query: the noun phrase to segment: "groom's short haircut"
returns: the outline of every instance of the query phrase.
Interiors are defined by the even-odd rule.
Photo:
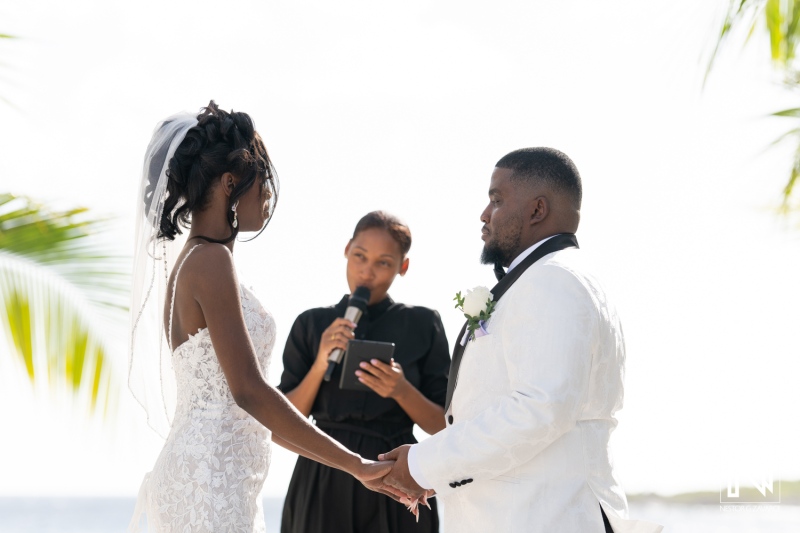
[[[582,188],[580,175],[575,165],[567,155],[556,149],[544,147],[518,149],[506,155],[497,162],[495,167],[513,170],[511,180],[516,182],[533,183],[537,182],[551,188],[555,191],[566,194],[579,209],[582,198]]]

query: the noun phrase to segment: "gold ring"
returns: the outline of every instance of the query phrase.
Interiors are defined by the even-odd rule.
[[[331,337],[331,341],[334,341],[335,339],[335,333],[332,333]]]

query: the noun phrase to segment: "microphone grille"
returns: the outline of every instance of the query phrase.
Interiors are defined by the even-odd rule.
[[[371,292],[369,288],[362,286],[358,286],[350,298],[350,305],[357,305],[358,307],[365,306],[368,304],[371,294]]]

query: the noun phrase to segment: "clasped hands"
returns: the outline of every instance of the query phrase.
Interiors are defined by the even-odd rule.
[[[407,461],[410,445],[403,445],[387,453],[379,455],[378,460],[393,462],[391,470],[382,477],[377,477],[370,480],[362,480],[363,484],[368,488],[386,495],[403,504],[419,519],[417,505],[421,503],[431,509],[426,500],[434,495],[434,491],[422,488],[410,474]]]

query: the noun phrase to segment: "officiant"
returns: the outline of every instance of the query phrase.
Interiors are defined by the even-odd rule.
[[[450,356],[443,325],[438,312],[424,307],[407,305],[393,301],[388,292],[396,277],[405,275],[409,266],[408,252],[411,245],[410,229],[394,216],[377,210],[361,218],[345,248],[346,276],[349,292],[335,305],[307,310],[296,319],[286,344],[283,356],[284,369],[279,387],[299,411],[313,417],[318,427],[350,449],[369,459],[403,444],[417,442],[411,432],[415,423],[431,435],[445,427],[444,411]],[[423,533],[440,531],[435,499],[430,501],[432,511],[421,507],[419,521],[401,505],[381,494],[370,491],[349,475],[299,456],[284,504],[281,533],[328,533],[332,532]],[[376,359],[362,363],[355,377],[368,387],[367,391],[341,390],[339,385],[343,365],[338,365],[330,381],[322,380],[328,366],[327,358],[334,349],[346,349],[350,339],[395,343],[393,359],[387,363]],[[360,285],[370,289],[370,301],[357,325],[344,318],[349,297]]]

